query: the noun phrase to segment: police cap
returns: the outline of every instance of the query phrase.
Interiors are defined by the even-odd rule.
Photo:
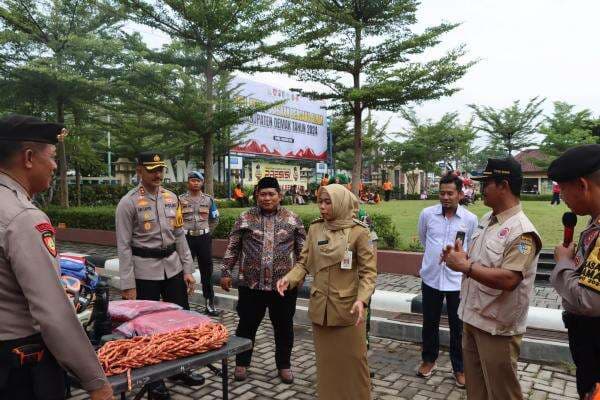
[[[0,140],[21,141],[37,142],[41,143],[54,144],[63,139],[69,132],[60,124],[51,122],[47,122],[35,117],[15,114],[11,114],[0,118]]]
[[[576,179],[580,177],[588,175],[600,169],[600,144],[588,144],[574,147],[566,151],[551,163],[548,170],[548,175],[551,180],[558,182],[564,182]]]
[[[501,159],[495,159],[489,158],[485,169],[481,175],[472,177],[472,179],[480,181],[492,178],[501,178],[510,181],[522,180],[522,169],[520,164],[512,157]]]
[[[137,164],[142,166],[148,170],[153,170],[161,167],[165,167],[166,165],[164,161],[164,157],[161,153],[152,151],[146,151],[138,154],[137,160]]]
[[[195,179],[204,180],[203,174],[198,171],[192,171],[188,173],[188,179]]]

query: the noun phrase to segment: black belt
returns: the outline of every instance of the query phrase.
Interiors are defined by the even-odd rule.
[[[177,245],[173,244],[164,248],[160,248],[156,249],[152,248],[148,248],[132,247],[132,254],[135,256],[145,258],[157,258],[157,259],[169,257],[173,253],[176,251],[176,246]]]

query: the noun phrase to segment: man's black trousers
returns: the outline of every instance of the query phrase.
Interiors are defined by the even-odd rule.
[[[596,383],[600,382],[600,318],[596,317],[589,317],[581,316],[565,312],[563,315],[565,326],[568,330],[569,346],[576,368],[576,375],[577,391],[581,398],[593,389]]]
[[[198,236],[193,236],[187,235],[186,237],[192,256],[197,259],[201,280],[203,297],[206,299],[214,299],[214,291],[212,281],[213,268],[212,251],[212,238],[210,234],[205,234]]]
[[[172,277],[161,280],[146,280],[136,279],[136,288],[137,300],[149,300],[158,301],[162,299],[164,301],[180,305],[183,309],[188,310],[190,309],[188,300],[187,287],[183,278],[183,272],[180,272]]]
[[[254,290],[247,287],[239,287],[237,310],[239,317],[239,322],[236,332],[237,336],[251,339],[254,345],[256,333],[260,324],[264,317],[267,307],[274,331],[275,343],[275,358],[277,369],[290,369],[291,352],[294,340],[293,321],[296,307],[297,289],[286,291],[283,298],[275,291]],[[252,355],[252,349],[236,355],[236,365],[246,367],[250,366]]]
[[[454,372],[463,372],[462,345],[462,322],[458,316],[458,308],[460,301],[460,291],[440,291],[427,285],[422,283],[423,324],[422,335],[423,344],[422,347],[422,360],[428,362],[436,362],[439,352],[439,327],[444,298],[446,298],[448,319],[450,330],[450,356],[451,362]]]
[[[0,400],[65,400],[65,373],[43,342],[40,333],[29,337],[6,341],[0,341]],[[39,362],[35,362],[21,366],[12,350],[17,347],[33,344],[37,345],[45,351]]]

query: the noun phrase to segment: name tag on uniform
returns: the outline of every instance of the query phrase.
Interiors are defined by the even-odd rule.
[[[325,245],[329,243],[329,241],[327,240],[321,240],[316,243],[319,245]]]
[[[348,270],[352,269],[352,251],[348,250],[345,251],[344,257],[341,263],[341,269],[345,269]]]

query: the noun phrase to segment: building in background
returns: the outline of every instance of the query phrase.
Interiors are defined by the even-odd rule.
[[[543,167],[536,164],[538,162],[547,160],[547,156],[538,149],[530,149],[521,151],[514,157],[521,166],[523,173],[523,180],[522,193],[527,194],[552,194],[552,182],[548,179],[546,167]]]

